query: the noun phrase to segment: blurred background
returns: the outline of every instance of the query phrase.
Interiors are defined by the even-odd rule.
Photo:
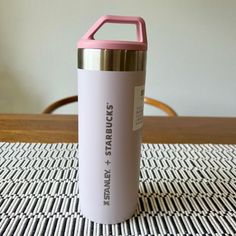
[[[186,116],[236,116],[236,0],[179,0],[175,1],[167,0],[151,0],[147,1],[127,0],[114,1],[102,0],[98,1],[86,0],[69,1],[55,0],[48,1],[24,0],[0,0],[0,113],[39,113],[51,103],[59,99],[77,94],[77,41],[102,14],[140,16],[145,18],[149,45],[147,62],[146,95],[166,103],[176,110],[179,115]],[[114,37],[129,39],[134,39],[135,29],[126,27],[106,27],[98,36],[102,38],[110,39]],[[77,113],[77,104],[72,104],[58,112],[63,113]],[[145,115],[155,115],[155,109],[145,107]]]

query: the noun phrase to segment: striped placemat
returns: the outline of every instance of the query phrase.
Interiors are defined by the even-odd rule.
[[[143,144],[141,161],[139,202],[136,214],[130,219],[123,223],[112,225],[103,225],[94,223],[82,217],[79,212],[79,200],[77,176],[78,166],[77,152],[78,144],[64,144],[0,143],[0,235],[12,236],[53,235],[59,236],[86,235],[143,235],[147,236],[156,235],[236,235],[236,145],[193,145]]]

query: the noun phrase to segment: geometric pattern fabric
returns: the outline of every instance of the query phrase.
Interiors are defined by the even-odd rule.
[[[162,235],[236,235],[236,145],[218,145],[204,144],[200,145],[186,144],[142,144],[140,166],[139,200],[137,210],[132,218],[122,223],[111,225],[97,224],[86,219],[79,213],[78,166],[78,144],[66,143],[49,144],[33,143],[9,143],[1,142],[0,147],[0,235],[7,236],[40,235],[55,236],[89,235],[98,236],[143,235],[147,236]]]

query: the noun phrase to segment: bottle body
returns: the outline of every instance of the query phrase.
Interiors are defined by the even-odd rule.
[[[145,52],[126,51],[117,50],[109,51],[95,50],[79,50],[78,82],[79,106],[79,183],[80,205],[81,212],[87,217],[95,222],[111,224],[123,221],[132,216],[137,206],[139,179],[139,169],[141,138],[141,133],[143,110],[143,105],[145,78],[145,60],[146,56]],[[96,51],[100,56],[93,56]],[[108,55],[104,57],[104,53]]]
[[[133,215],[137,206],[139,182],[139,178],[141,138],[141,131],[143,116],[144,90],[147,42],[145,23],[143,19],[139,17],[113,16],[108,15],[100,18],[78,42],[78,90],[79,130],[79,186],[80,208],[82,214],[89,219],[97,223],[112,224],[124,221]],[[137,41],[103,40],[98,40],[94,38],[95,34],[105,23],[124,24],[132,24],[136,25]]]

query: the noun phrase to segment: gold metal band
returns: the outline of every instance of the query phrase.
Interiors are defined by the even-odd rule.
[[[146,51],[123,50],[101,49],[78,49],[78,68],[83,69],[89,70],[108,71],[145,71],[146,63]]]

